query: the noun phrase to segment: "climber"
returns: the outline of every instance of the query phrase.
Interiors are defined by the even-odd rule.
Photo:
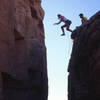
[[[85,16],[84,18],[84,16],[81,12],[79,15],[81,19],[82,24],[88,20]]]
[[[76,29],[76,31],[75,29],[71,35],[72,42],[74,42],[76,37],[80,36],[79,35],[78,33],[80,32],[77,32],[77,29],[81,26],[77,26]],[[84,16],[81,12],[79,15],[81,19],[82,24],[88,20],[85,16],[84,18]]]
[[[66,23],[62,26],[61,27],[63,34],[60,35],[63,36],[65,35],[64,29],[66,26],[66,29],[71,32],[73,31],[70,29],[69,29],[72,22],[71,21],[60,14],[57,15],[59,20],[61,20],[57,23],[54,23],[54,25],[57,25],[61,23],[62,22]]]

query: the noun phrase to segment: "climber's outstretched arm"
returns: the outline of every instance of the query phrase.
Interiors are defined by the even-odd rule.
[[[61,23],[62,22],[61,19],[58,23],[54,23],[54,25],[57,25]]]

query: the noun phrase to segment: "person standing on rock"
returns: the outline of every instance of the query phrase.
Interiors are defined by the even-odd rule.
[[[73,32],[70,28],[70,26],[72,22],[68,19],[60,14],[57,15],[59,20],[61,20],[57,23],[54,23],[54,25],[57,25],[61,23],[62,22],[66,23],[62,26],[61,27],[63,34],[60,35],[62,36],[66,35],[65,34],[64,28],[66,27],[67,30],[71,32]]]
[[[79,15],[81,19],[82,24],[88,20],[81,12]]]

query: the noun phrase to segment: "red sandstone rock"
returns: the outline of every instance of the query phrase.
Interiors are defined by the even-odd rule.
[[[73,36],[75,40],[73,47],[71,58],[69,64],[69,84],[68,88],[69,94],[68,93],[69,100],[100,100],[100,11],[93,16],[85,23],[77,29],[72,33],[72,38]],[[76,37],[74,37],[75,35],[76,34],[77,34]]]
[[[48,90],[47,68],[46,59],[46,49],[44,41],[44,29],[43,24],[44,12],[42,8],[41,7],[41,0],[9,0],[11,1],[5,0],[1,0],[0,3],[0,51],[0,100],[34,100],[32,99],[39,100],[47,100]]]

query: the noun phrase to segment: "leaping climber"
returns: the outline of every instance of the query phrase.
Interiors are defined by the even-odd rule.
[[[62,36],[66,35],[65,34],[64,28],[66,27],[67,30],[71,32],[73,32],[70,28],[70,26],[72,22],[68,19],[60,14],[57,15],[59,20],[61,20],[57,23],[54,23],[54,25],[57,25],[61,23],[62,22],[66,23],[62,26],[61,27],[63,34],[60,35]]]

